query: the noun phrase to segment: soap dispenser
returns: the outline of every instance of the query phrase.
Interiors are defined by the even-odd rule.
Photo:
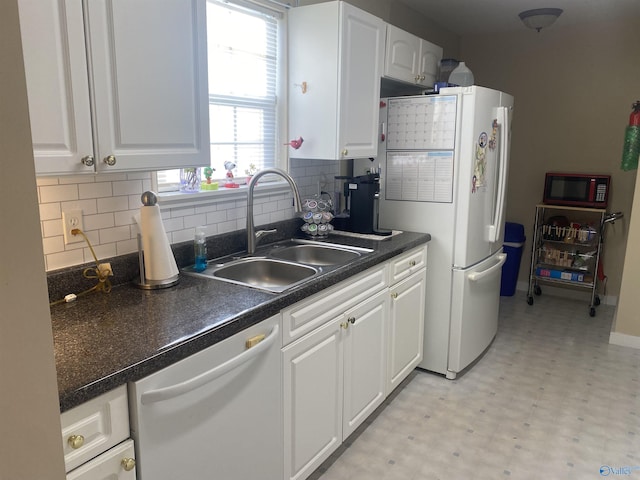
[[[204,271],[207,267],[206,239],[206,235],[204,227],[197,227],[196,230],[194,242],[194,252],[195,258],[194,271],[199,272]]]

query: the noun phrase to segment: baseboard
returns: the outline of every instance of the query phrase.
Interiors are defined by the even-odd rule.
[[[587,303],[590,298],[591,291],[583,288],[573,288],[569,287],[565,288],[555,286],[547,284],[540,284],[544,294],[552,295],[570,299],[579,300],[587,299]],[[616,306],[617,304],[618,297],[613,295],[602,295],[598,294],[602,305]],[[519,281],[516,285],[517,291],[528,292],[528,282],[524,281]]]
[[[609,343],[615,345],[640,349],[640,337],[616,332],[611,332],[610,335]]]

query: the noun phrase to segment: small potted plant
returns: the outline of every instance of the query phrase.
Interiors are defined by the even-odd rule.
[[[254,163],[250,163],[248,168],[245,171],[246,176],[247,174],[246,181],[247,186],[251,180],[252,177],[258,170]]]

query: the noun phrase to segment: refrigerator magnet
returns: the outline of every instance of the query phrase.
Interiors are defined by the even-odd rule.
[[[484,186],[484,180],[486,168],[486,150],[488,137],[486,132],[482,132],[478,139],[475,156],[475,164],[474,166],[472,191],[474,194],[478,187]]]
[[[497,119],[494,119],[492,125],[492,131],[488,144],[490,150],[495,150],[497,142],[497,136],[498,124]]]

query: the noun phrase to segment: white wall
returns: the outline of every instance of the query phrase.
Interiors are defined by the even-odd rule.
[[[3,173],[0,177],[0,217],[3,231],[0,239],[0,367],[0,480],[52,480],[65,478],[60,429],[58,397],[47,289],[39,231],[35,178],[25,83],[16,0],[5,0],[0,3],[0,84],[2,88],[0,99],[0,156]]]

